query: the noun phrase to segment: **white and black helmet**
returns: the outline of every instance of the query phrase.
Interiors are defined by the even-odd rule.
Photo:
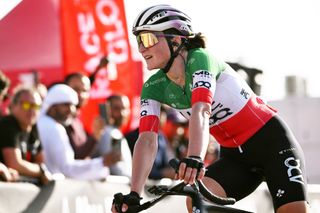
[[[162,5],[157,5],[149,7],[141,12],[136,19],[133,25],[133,34],[138,36],[139,32],[146,30],[149,31],[164,31],[170,29],[176,29],[181,35],[186,36],[193,36],[194,34],[191,25],[191,18],[180,10],[176,9],[169,5],[161,4]]]

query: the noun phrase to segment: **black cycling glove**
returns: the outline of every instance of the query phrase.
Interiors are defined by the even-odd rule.
[[[184,158],[180,161],[180,165],[183,161],[183,163],[187,163],[186,164],[187,169],[188,167],[193,169],[194,168],[198,169],[197,170],[197,177],[202,168],[204,168],[204,164],[201,158],[202,157],[194,156],[189,156],[185,158]]]
[[[113,204],[114,204],[117,211],[117,212],[122,213],[122,206],[124,203],[128,205],[128,211],[127,209],[126,213],[136,213],[138,208],[140,205],[140,200],[142,199],[139,195],[139,194],[133,191],[132,190],[129,194],[125,195],[121,194],[123,193],[118,193],[114,195]]]

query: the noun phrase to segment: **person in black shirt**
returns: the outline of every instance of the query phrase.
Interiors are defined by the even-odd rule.
[[[16,90],[10,104],[10,114],[3,117],[0,121],[0,159],[7,166],[17,170],[20,176],[25,177],[33,182],[44,184],[48,183],[50,179],[50,175],[45,169],[43,164],[43,156],[40,143],[35,126],[36,121],[38,117],[41,103],[41,97],[37,91],[27,88],[20,87]]]
[[[11,168],[9,168],[0,161],[0,180],[3,181],[9,181],[7,182],[16,181],[19,177],[18,172],[15,170]],[[8,90],[10,86],[10,79],[5,76],[0,70],[0,107],[2,107],[2,101],[8,97]],[[4,116],[3,115],[2,112],[2,108],[0,111],[0,117]]]

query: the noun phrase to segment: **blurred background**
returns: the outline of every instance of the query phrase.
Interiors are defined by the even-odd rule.
[[[261,92],[264,97],[269,100],[283,99],[286,95],[286,81],[292,81],[291,79],[287,80],[285,76],[297,76],[299,83],[305,84],[306,93],[310,96],[316,97],[320,97],[320,90],[317,78],[320,67],[318,60],[320,53],[320,27],[320,1],[316,0],[264,0],[260,1],[248,0],[226,0],[222,1],[214,0],[203,0],[199,1],[177,0],[166,1],[152,0],[141,0],[129,1],[125,1],[129,30],[136,15],[139,10],[150,5],[164,3],[168,3],[177,7],[184,11],[192,18],[194,31],[203,32],[207,37],[208,43],[208,47],[215,55],[228,62],[239,63],[244,66],[251,68],[255,68],[263,71],[263,75],[256,79],[257,83],[262,85]]]
[[[316,0],[264,0],[260,1],[248,0],[239,1],[235,0],[216,1],[203,0],[200,2],[188,0],[173,0],[169,1],[149,0],[124,0],[120,2],[123,4],[124,26],[129,33],[127,34],[133,53],[137,53],[135,39],[131,33],[131,26],[138,12],[145,8],[154,4],[168,3],[179,8],[187,13],[193,20],[194,30],[206,34],[210,51],[218,57],[228,62],[241,64],[243,66],[263,71],[263,75],[259,75],[255,80],[261,87],[261,95],[268,100],[277,100],[285,97],[287,93],[286,84],[298,84],[296,90],[302,91],[311,97],[320,97],[320,92],[317,75],[320,68],[318,57],[320,53],[320,30],[319,26],[320,18],[320,2]],[[2,19],[0,23],[0,67],[4,72],[32,68],[47,68],[60,67],[62,63],[66,63],[61,42],[63,42],[64,27],[60,25],[66,24],[66,19],[61,20],[61,16],[66,12],[62,8],[59,0],[36,1],[24,0],[13,0],[11,4],[18,4],[15,9],[5,16],[1,13]],[[9,7],[4,2],[1,11]],[[67,2],[86,2],[78,0],[76,1],[60,1]],[[106,53],[107,50],[100,49],[100,53]],[[65,6],[71,13],[72,9]],[[96,50],[91,50],[93,54]]]

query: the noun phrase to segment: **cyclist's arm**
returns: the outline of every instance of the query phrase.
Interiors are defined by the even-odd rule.
[[[157,142],[159,124],[160,110],[161,103],[155,100],[142,98],[141,103],[140,113],[139,136],[135,145],[133,156],[132,175],[132,185],[131,190],[136,192],[140,194],[152,168],[156,154],[158,145]]]
[[[189,122],[189,140],[188,151],[187,153],[190,158],[192,156],[201,157],[203,161],[206,152],[209,140],[209,120],[210,104],[203,102],[198,102],[194,104],[193,103],[191,116]],[[179,179],[183,179],[185,183],[193,184],[197,178],[199,180],[203,178],[205,172],[203,168],[199,170],[195,168],[187,167],[188,164],[182,163],[179,168]]]
[[[189,121],[189,134],[188,157],[194,158],[201,157],[203,161],[209,141],[209,121],[211,109],[211,103],[212,103],[216,85],[216,81],[215,76],[210,72],[206,70],[199,70],[194,72],[192,76],[192,89],[191,102],[192,108],[191,115]],[[204,175],[204,168],[200,169],[192,167],[193,164],[187,165],[187,163],[181,163],[179,170],[179,179],[183,179],[185,183],[193,184],[196,178],[198,179],[202,179]]]
[[[151,131],[148,131],[140,133],[139,137],[135,145],[132,163],[133,161],[132,170],[132,176],[131,191],[134,191],[140,194],[141,194],[142,191],[145,183],[151,170],[157,151],[157,133]]]
[[[189,122],[189,139],[188,156],[200,156],[203,160],[205,155],[207,148],[209,140],[209,123],[210,111],[211,107],[209,103],[199,102],[198,102],[194,104],[193,103],[191,116]]]

